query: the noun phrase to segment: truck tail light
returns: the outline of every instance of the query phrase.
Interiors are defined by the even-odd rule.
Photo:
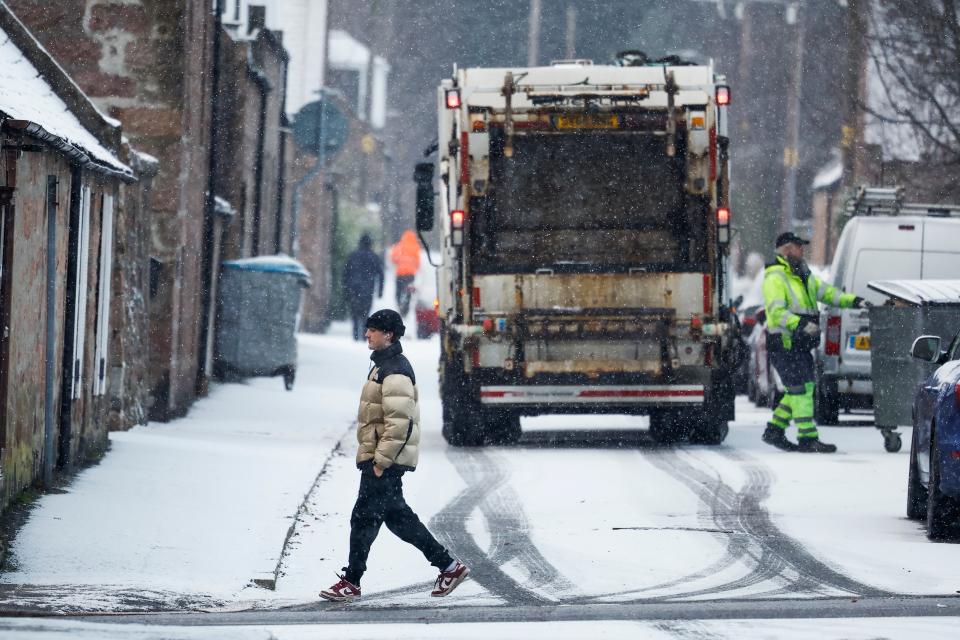
[[[717,106],[729,106],[731,98],[730,87],[726,85],[718,85],[716,88],[716,102]]]
[[[449,109],[458,109],[461,105],[461,98],[459,89],[450,89],[445,91],[445,97],[446,107]]]
[[[829,356],[840,356],[841,325],[842,316],[829,316],[827,320],[824,353]]]
[[[451,219],[451,226],[452,230],[451,237],[451,244],[454,246],[462,246],[464,233],[463,228],[464,227],[465,213],[463,210],[455,210],[450,213]]]
[[[728,244],[730,240],[730,209],[727,207],[719,207],[716,212],[717,220],[718,242],[722,245]]]
[[[955,385],[954,399],[955,397],[955,404],[958,409],[960,409],[960,382]]]

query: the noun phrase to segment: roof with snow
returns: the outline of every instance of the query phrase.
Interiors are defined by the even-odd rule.
[[[899,300],[915,305],[960,305],[960,280],[887,280],[883,281],[872,281],[867,284],[869,288]]]
[[[79,107],[87,112],[82,116],[85,120],[97,119],[102,130],[117,131],[117,123],[101,114],[2,1],[0,3],[0,115],[6,119],[25,122],[24,131],[73,156],[82,164],[89,165],[92,170],[116,172],[132,178],[133,173],[102,140],[81,123],[81,115],[66,102],[87,101]],[[38,66],[44,68],[46,74],[39,71]]]

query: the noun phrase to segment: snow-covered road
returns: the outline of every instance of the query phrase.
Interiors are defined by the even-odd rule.
[[[921,526],[904,518],[907,453],[886,454],[878,431],[863,427],[823,428],[822,439],[839,444],[840,454],[815,456],[781,452],[759,441],[766,413],[740,400],[737,418],[723,446],[658,447],[646,436],[646,419],[614,416],[558,416],[524,420],[524,438],[516,447],[450,448],[441,437],[437,375],[438,339],[404,341],[421,389],[423,436],[420,468],[404,478],[406,498],[439,538],[473,568],[473,579],[439,602],[428,595],[435,572],[417,553],[384,529],[374,546],[363,582],[363,598],[350,608],[371,613],[399,607],[499,607],[818,598],[884,597],[889,594],[957,594],[960,545],[930,544]],[[358,483],[351,426],[368,360],[365,345],[351,341],[340,324],[327,336],[302,336],[297,387],[287,394],[278,378],[219,386],[184,419],[111,435],[112,449],[101,464],[82,471],[65,493],[43,496],[13,546],[16,570],[0,576],[0,606],[65,611],[120,611],[185,609],[323,611],[316,595],[345,563],[350,513]],[[275,592],[250,585],[251,579],[269,575],[280,563]],[[299,512],[284,558],[279,557],[292,522]]]

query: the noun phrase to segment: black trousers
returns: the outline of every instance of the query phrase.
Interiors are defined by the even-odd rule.
[[[349,300],[350,313],[352,322],[353,336],[354,340],[359,341],[363,341],[366,328],[366,320],[369,315],[372,304],[372,298],[360,297],[354,297]]]
[[[410,275],[401,276],[399,274],[396,278],[396,297],[399,313],[405,318],[409,310],[411,298],[411,293],[408,289],[414,282],[416,276]]]
[[[387,528],[402,540],[416,547],[434,567],[443,570],[454,561],[445,548],[436,540],[406,503],[402,491],[402,473],[387,473],[377,478],[370,467],[362,471],[358,497],[351,516],[351,525],[349,559],[345,574],[346,579],[357,586],[366,569],[366,562],[372,544],[378,535],[381,524],[386,524]]]

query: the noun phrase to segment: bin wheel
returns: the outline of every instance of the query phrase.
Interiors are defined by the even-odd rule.
[[[893,431],[885,431],[883,435],[884,437],[884,447],[887,452],[894,453],[899,452],[902,448],[902,439],[900,433]]]
[[[292,391],[294,385],[296,369],[287,369],[283,374],[284,387],[288,391]]]

